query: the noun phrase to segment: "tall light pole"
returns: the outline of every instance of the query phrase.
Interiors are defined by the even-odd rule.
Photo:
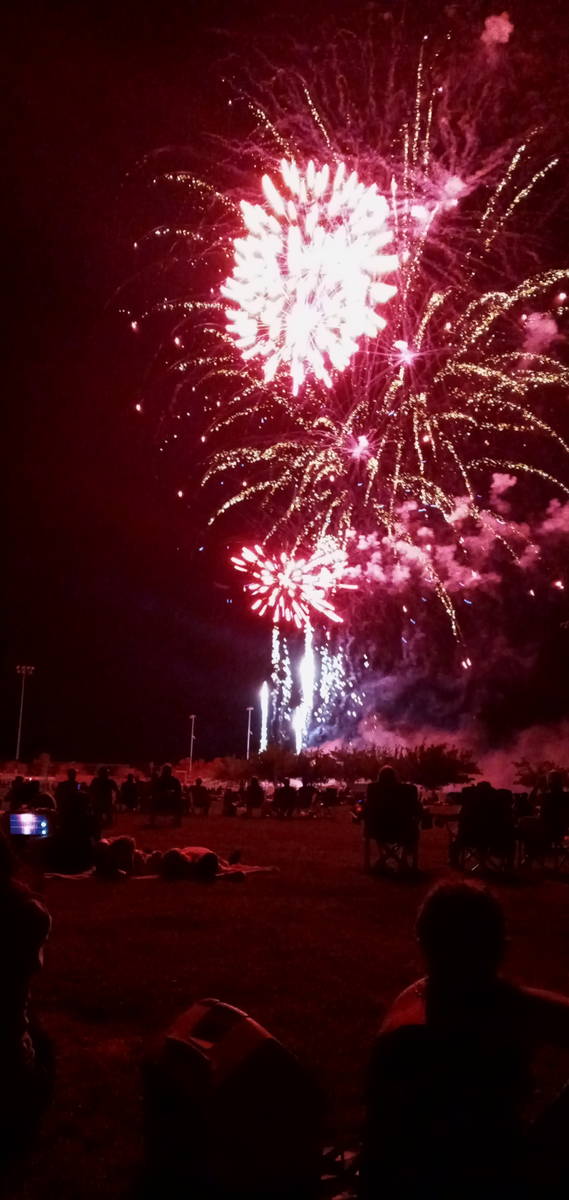
[[[246,710],[248,715],[247,733],[246,754],[246,759],[248,760],[250,756],[250,752],[251,726],[253,706],[248,706]]]
[[[19,763],[20,755],[23,715],[25,688],[26,679],[32,675],[35,669],[34,665],[16,665],[16,672],[21,676],[21,686],[17,737],[16,754],[16,761]]]
[[[193,765],[193,752],[195,736],[194,733],[196,714],[191,714],[189,718],[190,722],[190,744],[189,767],[189,777],[191,782],[192,767]]]

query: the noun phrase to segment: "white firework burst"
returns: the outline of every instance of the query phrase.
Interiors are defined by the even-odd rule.
[[[247,236],[236,239],[234,271],[221,290],[232,306],[227,311],[228,329],[245,359],[264,358],[264,380],[270,381],[278,374],[289,373],[295,395],[308,375],[332,385],[332,373],[346,369],[362,337],[373,337],[387,324],[376,308],[394,296],[397,289],[383,278],[398,267],[397,255],[383,253],[392,240],[389,203],[374,185],[366,186],[353,170],[349,175],[343,162],[332,173],[327,163],[318,170],[311,160],[304,173],[294,161],[281,160],[282,191],[265,175],[262,182],[266,205],[240,203]]]

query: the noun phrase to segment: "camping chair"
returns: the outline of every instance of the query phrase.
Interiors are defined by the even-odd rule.
[[[519,827],[520,867],[531,870],[535,868],[544,872],[551,872],[556,875],[565,875],[569,870],[569,837],[562,834],[556,837],[547,836],[538,817],[530,817],[521,819]]]
[[[505,831],[495,838],[488,830],[481,836],[471,834],[467,836],[461,835],[460,828],[457,837],[452,844],[452,856],[451,863],[467,874],[483,873],[498,874],[513,870],[515,864],[516,848],[514,832],[507,835]]]
[[[374,832],[373,838],[364,832],[364,866],[367,872],[371,870],[382,874],[403,875],[417,870],[418,862],[419,829],[405,821],[398,825],[390,822],[383,827],[379,826]],[[370,859],[371,841],[375,841],[378,852],[377,862],[371,867]]]

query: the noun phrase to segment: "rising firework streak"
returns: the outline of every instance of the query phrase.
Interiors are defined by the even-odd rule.
[[[268,683],[265,681],[262,685],[260,690],[261,728],[259,750],[262,752],[267,749],[268,741],[268,729],[269,709],[270,695]]]

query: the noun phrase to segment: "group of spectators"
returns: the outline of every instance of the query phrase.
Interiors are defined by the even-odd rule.
[[[335,786],[320,787],[305,780],[297,787],[287,778],[272,785],[263,785],[256,776],[237,785],[223,787],[206,787],[201,777],[189,784],[183,783],[167,763],[159,770],[154,770],[149,780],[142,780],[130,772],[119,786],[107,766],[101,766],[89,783],[80,780],[75,768],[68,769],[65,779],[57,784],[54,795],[42,788],[39,780],[16,776],[4,798],[5,807],[12,813],[26,809],[51,811],[56,814],[58,823],[80,825],[99,832],[113,825],[117,811],[131,813],[142,811],[147,815],[152,826],[160,817],[170,817],[174,825],[180,824],[184,816],[195,815],[208,816],[214,800],[219,800],[221,814],[226,817],[261,815],[289,819],[297,815],[310,816],[329,811],[339,803],[350,802],[351,795],[346,787],[341,791]]]
[[[569,793],[563,787],[563,775],[558,771],[551,771],[543,789],[517,795],[506,789],[496,789],[486,780],[463,789],[456,835],[451,844],[451,861],[458,866],[465,851],[473,848],[482,862],[491,854],[510,868],[514,865],[517,850],[520,859],[530,863],[549,854],[557,854],[564,849],[564,841],[569,835]]]
[[[443,882],[430,892],[418,913],[417,937],[425,962],[425,976],[399,994],[386,1014],[371,1053],[365,1092],[365,1111],[358,1188],[360,1200],[428,1196],[495,1199],[512,1194],[519,1198],[568,1194],[569,1169],[566,1148],[569,1125],[569,1086],[536,1118],[531,1116],[536,1051],[546,1045],[569,1051],[569,997],[514,984],[502,971],[507,939],[502,908],[492,892],[471,883]],[[53,1067],[50,1041],[30,1016],[29,993],[34,973],[40,968],[52,921],[44,903],[18,880],[9,840],[0,836],[0,929],[3,977],[0,993],[0,1167],[25,1146],[49,1097]],[[500,848],[507,857],[516,835],[535,848],[559,843],[569,831],[569,798],[559,773],[550,774],[545,790],[516,804],[511,794],[482,782],[462,790],[455,854],[466,844]],[[113,820],[117,803],[132,811],[141,804],[137,781],[131,774],[119,788],[104,766],[86,788],[79,783],[73,768],[56,788],[57,836],[52,849],[66,869],[80,870],[91,863],[93,841]],[[415,787],[400,780],[393,769],[385,766],[368,789],[362,812],[366,837],[381,846],[401,844],[416,869],[420,831],[425,813]],[[181,821],[186,803],[180,783],[168,765],[151,780],[150,821],[164,811]],[[295,790],[287,780],[276,788],[272,801],[278,814],[287,817],[299,808],[309,811],[314,799],[310,785]],[[42,805],[41,789],[16,779],[7,797],[10,811]],[[255,778],[239,794],[240,804],[249,816],[265,803],[265,791]],[[190,798],[195,811],[209,811],[209,794],[198,779]]]
[[[456,808],[449,848],[450,865],[463,866],[467,852],[473,852],[483,867],[492,855],[505,866],[513,867],[517,848],[526,862],[564,850],[564,842],[569,836],[569,793],[563,788],[563,775],[557,771],[551,771],[544,790],[516,795],[506,789],[496,789],[486,780],[463,788],[461,793],[452,797],[451,810]],[[437,805],[422,806],[416,786],[401,782],[392,766],[385,766],[380,771],[377,780],[369,785],[361,812],[354,815],[363,819],[368,856],[370,843],[375,840],[380,854],[375,869],[384,870],[389,851],[396,847],[400,850],[400,861],[413,870],[417,869],[421,827],[430,827],[437,814]]]
[[[248,783],[243,782],[239,788],[226,787],[223,795],[222,812],[224,816],[234,816],[241,813],[245,816],[250,816],[257,812],[263,816],[273,816],[284,819],[290,819],[296,816],[314,816],[319,811],[328,811],[338,804],[349,800],[349,794],[346,788],[341,794],[335,786],[320,788],[304,779],[299,787],[295,787],[288,778],[264,788],[257,778],[253,777]]]
[[[361,1200],[401,1197],[519,1197],[564,1195],[569,1181],[566,1145],[569,1128],[569,1089],[565,1091],[534,1120],[528,1118],[536,1052],[542,1044],[569,1050],[569,998],[515,984],[503,972],[506,936],[502,906],[491,892],[474,884],[444,882],[431,890],[418,913],[417,935],[427,973],[398,996],[386,1014],[371,1052],[365,1090],[365,1111],[358,1189]],[[17,880],[9,842],[0,838],[0,901],[3,977],[0,993],[0,1054],[3,1081],[0,1090],[0,1166],[5,1169],[16,1153],[25,1149],[49,1096],[53,1061],[49,1041],[29,1016],[29,993],[33,975],[40,967],[51,923],[46,906]]]
[[[107,766],[101,766],[89,783],[79,780],[77,770],[69,768],[64,779],[56,785],[54,797],[42,787],[38,779],[26,780],[21,774],[15,777],[5,797],[5,805],[10,813],[17,812],[25,808],[51,810],[66,819],[71,808],[76,815],[88,812],[93,823],[101,828],[112,826],[117,811],[134,812],[144,808],[151,818],[163,813],[179,817],[190,812],[208,813],[212,796],[200,778],[185,788],[169,764],[165,764],[160,771],[154,770],[149,783],[143,782],[130,772],[119,786]]]

